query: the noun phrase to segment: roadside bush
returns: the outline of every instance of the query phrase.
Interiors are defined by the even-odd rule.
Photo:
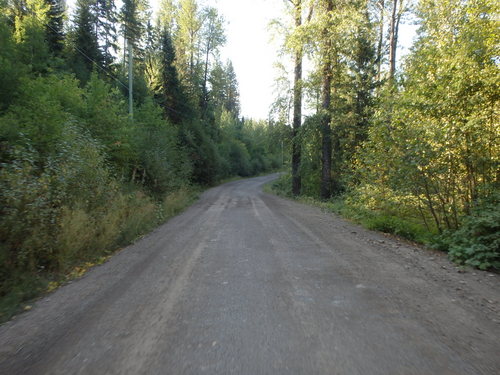
[[[157,207],[154,201],[149,197],[139,190],[132,194],[122,197],[122,201],[118,204],[117,214],[111,214],[115,210],[110,210],[110,214],[114,216],[118,216],[116,228],[119,234],[118,239],[113,245],[124,245],[129,243],[136,239],[141,235],[153,229],[158,224],[157,217]],[[115,250],[108,245],[108,246],[101,249],[106,251]],[[100,225],[104,225],[108,218],[105,218]]]
[[[273,181],[271,186],[273,191],[280,195],[288,197],[292,196],[291,184],[292,186],[291,179],[291,175],[290,173],[286,173],[281,175],[277,178],[277,179]]]
[[[369,229],[381,231],[385,233],[390,233],[414,241],[422,243],[427,243],[430,241],[431,235],[425,228],[418,224],[410,222],[395,216],[389,216],[381,214],[363,220],[364,225]]]
[[[483,269],[495,268],[500,270],[500,194],[497,193],[477,206],[470,215],[464,218],[461,227],[453,233],[444,235],[444,242],[448,245],[449,253],[449,257],[454,261],[460,264],[464,264]]]
[[[174,191],[188,185],[193,170],[191,162],[185,149],[178,144],[178,130],[169,122],[162,118],[161,108],[156,105],[151,101],[146,101],[136,112],[139,119],[135,123],[132,132],[134,154],[138,156],[136,168],[149,191],[153,193],[156,198],[161,198],[168,192]]]
[[[54,153],[46,158],[44,163],[40,166],[38,153],[30,148],[13,147],[10,151],[11,163],[4,163],[0,171],[0,207],[1,213],[0,224],[0,241],[8,250],[8,264],[15,269],[33,272],[42,269],[58,269],[60,261],[55,245],[59,230],[59,223],[66,206],[84,212],[95,210],[109,200],[115,188],[109,174],[99,145],[93,139],[81,132],[76,124],[66,123],[59,141],[54,147]],[[81,214],[77,219],[82,220]]]
[[[164,221],[182,211],[185,207],[191,203],[196,195],[193,191],[186,188],[182,188],[167,195],[162,201],[160,205],[160,213],[159,217],[160,221]]]

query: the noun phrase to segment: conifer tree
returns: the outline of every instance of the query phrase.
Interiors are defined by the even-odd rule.
[[[92,0],[91,9],[94,19],[94,26],[96,34],[98,37],[98,43],[102,59],[103,67],[109,69],[112,64],[114,59],[113,54],[118,50],[117,41],[118,38],[117,33],[116,24],[118,20],[115,3],[114,0]]]
[[[160,38],[161,76],[161,87],[157,96],[160,105],[164,108],[166,116],[174,123],[179,124],[188,113],[189,111],[187,106],[185,94],[180,82],[175,64],[175,51],[173,46],[171,37],[167,29],[164,29],[161,34]]]
[[[225,70],[225,77],[226,81],[225,90],[225,101],[224,105],[225,109],[229,112],[236,118],[239,116],[240,111],[239,90],[237,78],[232,62],[229,60],[226,65]]]
[[[94,64],[102,65],[103,60],[103,56],[99,46],[98,37],[95,26],[95,17],[92,12],[93,0],[78,0],[74,18],[74,29],[72,33],[72,48],[70,60],[70,65],[72,69],[81,82],[87,82],[94,68]]]
[[[64,34],[65,4],[64,0],[45,0],[49,7],[48,15],[49,19],[46,28],[46,37],[49,49],[51,53],[55,56],[61,56],[63,51],[65,35]]]

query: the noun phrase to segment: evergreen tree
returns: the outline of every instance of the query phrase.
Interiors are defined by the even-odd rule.
[[[49,9],[48,14],[49,20],[46,27],[46,36],[50,52],[55,56],[61,56],[64,46],[65,35],[64,30],[65,8],[66,8],[64,0],[44,0],[48,3]]]
[[[94,24],[95,32],[98,37],[98,43],[102,59],[103,67],[109,69],[112,64],[114,59],[113,54],[118,50],[117,41],[117,34],[116,25],[118,18],[115,5],[114,0],[92,0],[91,5],[91,11],[94,18]]]
[[[122,34],[127,43],[131,43],[136,48],[140,48],[143,37],[144,37],[146,24],[148,6],[146,0],[124,0],[121,10],[120,18],[122,29]]]
[[[237,78],[232,62],[229,60],[226,65],[225,70],[225,78],[226,80],[225,91],[224,108],[236,118],[239,116],[240,110],[239,90]]]
[[[189,108],[186,101],[184,90],[179,80],[177,70],[175,64],[175,51],[173,46],[171,37],[167,29],[164,29],[161,34],[161,48],[160,52],[161,62],[161,84],[159,92],[156,96],[159,103],[164,109],[166,115],[173,123],[178,124],[189,115]]]
[[[93,0],[78,0],[75,12],[74,21],[74,29],[72,33],[72,48],[70,60],[70,65],[73,71],[81,82],[87,82],[94,67],[94,63],[102,67],[103,57],[98,41],[95,17],[92,12]]]

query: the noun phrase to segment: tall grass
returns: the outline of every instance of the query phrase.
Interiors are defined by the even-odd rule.
[[[322,201],[314,197],[305,196],[301,196],[296,199],[302,202],[320,207],[325,210],[332,212],[361,225],[369,229],[394,234],[412,241],[424,244],[432,243],[437,235],[437,230],[434,228],[429,228],[419,217],[416,213],[404,208],[404,205],[391,202],[387,200],[385,206],[374,208],[368,200],[348,193],[341,196],[326,201]],[[289,174],[285,174],[268,186],[266,190],[285,197],[291,198],[291,180]]]
[[[197,192],[190,188],[182,188],[168,194],[162,200],[156,201],[140,191],[123,193],[115,191],[112,197],[105,205],[93,210],[86,208],[84,203],[76,203],[73,207],[65,206],[55,212],[49,221],[38,219],[43,225],[34,225],[33,218],[21,232],[23,237],[10,236],[8,244],[4,239],[0,245],[0,322],[5,321],[22,309],[25,302],[71,278],[82,275],[90,266],[101,262],[118,249],[132,242],[155,227],[181,211],[196,199]],[[33,259],[25,263],[22,257],[23,252]],[[37,212],[24,211],[25,215],[37,216]],[[19,214],[12,223],[17,225],[21,222]],[[8,220],[4,217],[2,221],[4,225]],[[39,211],[40,216],[47,214]]]

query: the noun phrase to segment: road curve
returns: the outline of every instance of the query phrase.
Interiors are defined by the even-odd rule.
[[[106,263],[91,270],[81,279],[63,287],[37,302],[33,309],[0,327],[0,374],[316,374],[447,375],[500,373],[499,276],[478,271],[461,273],[442,256],[358,227],[318,209],[263,193],[260,188],[274,176],[268,176],[232,182],[209,190],[190,208],[133,245],[126,248]]]

